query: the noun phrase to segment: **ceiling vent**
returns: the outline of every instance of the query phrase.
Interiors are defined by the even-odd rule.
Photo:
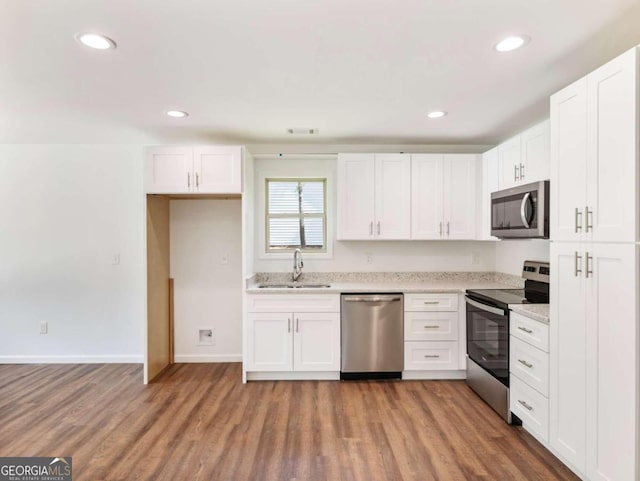
[[[318,129],[316,128],[290,128],[286,129],[287,133],[293,135],[311,135],[318,134]]]

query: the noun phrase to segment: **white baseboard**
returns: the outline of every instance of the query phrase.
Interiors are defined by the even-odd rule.
[[[78,355],[76,356],[0,356],[0,364],[89,364],[112,363],[144,363],[144,356],[140,355],[97,355]]]
[[[218,355],[197,355],[185,354],[183,355],[175,354],[174,358],[176,363],[215,363],[238,362],[242,362],[243,358],[242,354]]]
[[[402,380],[457,380],[466,379],[466,370],[440,370],[438,371],[403,371],[402,376]]]

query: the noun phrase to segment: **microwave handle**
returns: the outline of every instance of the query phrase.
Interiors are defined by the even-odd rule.
[[[527,219],[526,212],[526,205],[529,200],[531,193],[527,192],[524,196],[521,203],[521,207],[520,211],[521,219],[525,227],[526,228],[530,228],[530,223]]]

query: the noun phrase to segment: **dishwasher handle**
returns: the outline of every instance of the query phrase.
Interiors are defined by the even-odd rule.
[[[343,297],[344,302],[386,302],[401,301],[403,296],[356,296],[354,297]]]

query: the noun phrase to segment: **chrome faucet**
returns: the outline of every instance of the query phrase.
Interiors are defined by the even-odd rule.
[[[296,282],[302,273],[303,264],[302,259],[302,251],[298,248],[294,250],[293,267],[293,271],[292,276],[293,282]]]

